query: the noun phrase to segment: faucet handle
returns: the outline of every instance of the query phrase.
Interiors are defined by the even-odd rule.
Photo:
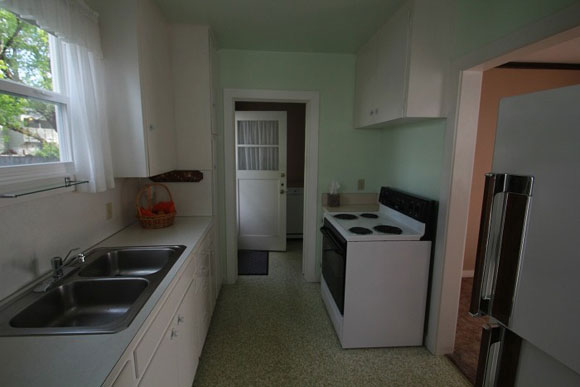
[[[57,256],[58,257],[53,257],[51,260],[51,265],[53,270],[57,270],[63,266],[63,260],[61,257]]]
[[[51,264],[53,272],[53,277],[55,278],[59,278],[63,276],[63,271],[62,269],[64,265],[63,259],[62,258],[57,256],[58,257],[53,257],[51,260]]]

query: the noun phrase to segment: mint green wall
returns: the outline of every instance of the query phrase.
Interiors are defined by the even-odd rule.
[[[353,131],[354,79],[355,56],[351,55],[337,54],[272,52],[236,50],[219,50],[221,87],[226,88],[295,90],[319,91],[320,95],[319,146],[319,194],[327,191],[328,183],[333,179],[337,179],[342,186],[342,192],[355,192],[357,179],[363,178],[367,181],[365,192],[375,192],[379,183],[375,171],[368,168],[373,163],[376,152],[380,151],[378,140],[380,135],[377,131]]]
[[[381,146],[382,150],[381,165],[378,169],[379,179],[384,183],[403,190],[437,200],[439,199],[439,194],[443,157],[444,142],[446,123],[444,119],[432,120],[382,129]]]
[[[488,0],[484,1],[464,0],[457,0],[456,25],[456,37],[455,56],[459,57],[472,51],[482,46],[517,30],[524,25],[554,13],[580,1],[578,0]]]

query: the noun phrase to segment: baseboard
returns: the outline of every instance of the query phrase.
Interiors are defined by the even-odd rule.
[[[462,273],[462,278],[470,278],[474,277],[474,270],[463,270]]]

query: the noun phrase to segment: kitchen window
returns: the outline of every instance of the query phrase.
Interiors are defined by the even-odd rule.
[[[80,188],[86,192],[101,192],[113,188],[114,184],[105,100],[103,60],[101,48],[98,15],[82,0],[0,0],[0,192],[27,187],[33,188],[64,181],[65,177],[90,182]]]
[[[29,180],[38,177],[62,176],[70,172],[72,165],[67,116],[68,106],[68,97],[62,93],[59,48],[55,37],[42,29],[18,17],[9,11],[0,8],[0,182],[9,182],[16,180]]]

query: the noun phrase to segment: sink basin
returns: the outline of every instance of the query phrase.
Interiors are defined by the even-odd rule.
[[[10,322],[11,327],[26,328],[71,327],[92,327],[110,324],[121,318],[128,313],[133,304],[148,285],[148,281],[144,279],[109,279],[107,280],[80,280],[65,284],[53,289],[19,313]]]
[[[110,247],[94,249],[86,254],[85,263],[80,269],[73,266],[66,267],[71,273],[56,281],[47,292],[35,292],[30,289],[16,295],[0,308],[0,336],[14,336],[112,333],[120,331],[128,327],[187,247],[175,245],[175,246],[127,247]]]
[[[94,252],[100,255],[87,265],[79,272],[79,276],[84,277],[116,277],[120,276],[127,277],[141,277],[150,275],[158,272],[170,263],[172,264],[180,255],[183,249],[179,247],[151,247],[149,248],[124,248]]]

